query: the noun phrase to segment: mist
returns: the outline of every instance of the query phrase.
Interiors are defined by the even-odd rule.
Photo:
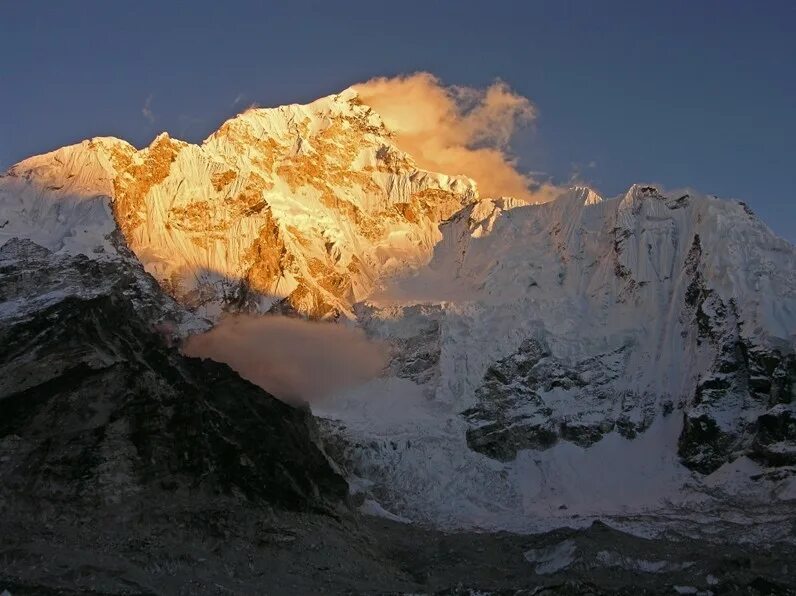
[[[511,196],[532,202],[545,202],[555,197],[559,191],[558,187],[536,181],[529,175],[518,170],[516,161],[510,152],[510,140],[520,129],[532,123],[538,114],[530,100],[512,91],[506,83],[498,80],[485,89],[459,86],[446,86],[435,76],[425,71],[404,76],[375,78],[354,86],[362,102],[374,109],[382,118],[388,128],[395,132],[397,145],[412,156],[421,168],[442,173],[467,175],[475,181],[482,197]]]
[[[377,376],[384,370],[387,362],[387,349],[385,345],[369,340],[361,330],[332,323],[313,322],[277,316],[257,316],[242,315],[224,318],[209,332],[189,337],[181,348],[187,356],[207,358],[227,364],[245,378],[282,400],[291,403],[318,403],[334,393],[359,384]]]

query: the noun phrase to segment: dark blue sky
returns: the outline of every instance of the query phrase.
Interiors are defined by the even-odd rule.
[[[777,233],[796,241],[796,34],[796,2],[789,0],[554,1],[346,2],[120,1],[41,2],[4,2],[0,23],[0,168],[26,157],[95,135],[115,135],[142,147],[161,129],[190,141],[201,140],[238,109],[253,101],[264,106],[312,100],[374,76],[429,70],[446,83],[483,86],[499,77],[534,102],[540,113],[536,126],[518,137],[514,146],[523,170],[546,172],[555,182],[567,182],[574,170],[608,197],[639,181],[694,187],[704,192],[746,200]],[[154,124],[141,111],[149,97]]]

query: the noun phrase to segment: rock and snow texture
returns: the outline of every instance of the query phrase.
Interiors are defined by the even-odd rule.
[[[287,405],[241,378],[226,365],[185,357],[174,340],[175,330],[194,317],[163,293],[138,263],[92,259],[82,255],[56,254],[28,240],[13,239],[0,247],[0,444],[0,498],[5,522],[21,512],[57,510],[64,519],[83,518],[103,505],[135,503],[144,510],[164,500],[180,501],[185,494],[194,504],[219,494],[232,495],[239,506],[254,503],[285,509],[316,510],[320,507],[334,507],[347,496],[347,486],[316,444],[310,412]]]
[[[361,103],[353,90],[305,104],[269,109],[251,109],[226,122],[199,146],[172,139],[165,132],[140,152],[118,139],[96,139],[23,161],[8,172],[0,184],[3,205],[0,218],[11,222],[0,239],[23,235],[56,250],[63,248],[79,252],[99,246],[114,224],[107,201],[130,248],[171,294],[213,319],[221,309],[262,312],[276,306],[321,319],[350,314],[352,304],[367,297],[382,277],[425,264],[440,237],[437,224],[477,198],[474,182],[466,178],[422,171],[393,143],[379,116]]]
[[[75,146],[62,148],[47,154],[33,157],[19,163],[0,176],[0,246],[13,237],[27,238],[53,251],[89,255],[95,258],[116,254],[109,237],[116,229],[110,201],[113,194],[112,170],[108,157],[115,147],[125,147],[132,151],[132,147],[122,141],[109,138],[98,138]]]
[[[651,186],[633,186],[622,196],[606,201],[587,188],[575,188],[548,204],[529,205],[508,197],[480,200],[470,179],[422,171],[396,145],[379,117],[350,90],[308,104],[250,110],[230,120],[199,146],[160,136],[141,151],[118,139],[99,138],[20,162],[0,179],[0,244],[16,236],[29,238],[57,253],[82,253],[98,259],[131,258],[127,246],[169,293],[200,315],[215,319],[222,311],[297,312],[312,318],[347,317],[392,347],[393,357],[385,376],[318,406],[332,448],[373,510],[455,526],[530,527],[539,520],[575,515],[651,511],[666,503],[718,503],[722,498],[789,499],[796,497],[796,415],[794,401],[796,321],[796,251],[776,236],[742,204],[690,193],[666,194]]]
[[[353,473],[372,482],[368,490],[391,504],[386,507],[399,515],[488,527],[515,527],[554,516],[650,511],[667,504],[712,501],[719,494],[772,499],[793,499],[796,432],[794,409],[796,306],[796,253],[789,243],[779,239],[742,204],[682,192],[668,197],[652,187],[635,186],[617,199],[605,200],[582,188],[545,205],[517,206],[505,200],[483,200],[461,211],[440,227],[444,234],[429,265],[356,308],[361,324],[374,336],[393,344],[392,377],[372,384],[359,396],[345,396],[325,411],[335,432],[348,436],[357,449],[342,449]]]

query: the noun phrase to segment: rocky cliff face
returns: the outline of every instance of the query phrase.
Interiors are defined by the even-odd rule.
[[[748,488],[762,478],[774,479],[769,488],[786,500],[796,484],[793,473],[796,329],[796,250],[775,236],[744,205],[692,193],[667,194],[648,186],[635,186],[622,196],[605,201],[588,189],[576,189],[550,204],[525,206],[505,200],[483,200],[460,211],[441,226],[443,236],[429,265],[358,307],[359,320],[370,333],[394,346],[393,375],[418,387],[430,405],[409,400],[420,430],[399,424],[395,431],[368,430],[369,418],[351,415],[349,406],[329,415],[343,423],[332,430],[369,447],[365,454],[347,452],[353,473],[383,482],[378,490],[390,493],[391,478],[401,482],[392,498],[402,515],[417,507],[431,517],[459,518],[458,510],[473,506],[479,519],[533,518],[546,500],[585,513],[604,511],[619,499],[644,508],[697,491],[738,490],[725,483],[731,474],[740,474]],[[384,383],[370,389],[388,403],[400,402],[397,388]]]
[[[770,451],[781,452],[781,462],[790,462],[794,436],[787,431],[794,395],[793,295],[794,251],[787,243],[777,241],[743,205],[720,203],[713,199],[688,195],[664,196],[653,187],[636,187],[602,217],[603,235],[614,239],[612,247],[599,256],[581,246],[575,255],[569,240],[561,259],[567,275],[574,268],[568,261],[601,256],[601,261],[614,261],[613,275],[598,275],[592,296],[609,288],[610,302],[591,306],[578,325],[578,333],[584,334],[612,310],[614,319],[634,323],[650,335],[636,334],[633,342],[616,343],[614,349],[585,355],[586,359],[557,358],[543,346],[529,351],[526,344],[514,355],[491,366],[480,390],[484,395],[507,390],[500,382],[501,375],[551,397],[557,390],[567,392],[567,402],[579,404],[578,410],[557,421],[555,415],[542,417],[546,426],[539,429],[587,446],[611,428],[630,439],[646,429],[657,416],[683,412],[685,423],[678,450],[685,464],[706,474],[742,454],[772,462]],[[507,375],[507,360],[531,368]],[[715,234],[724,227],[741,239],[718,239]],[[623,391],[621,379],[638,378]],[[783,431],[766,432],[772,424]],[[703,248],[703,237],[708,238],[709,247]],[[521,392],[511,392],[515,400]]]
[[[222,310],[266,311],[270,309],[294,311],[313,318],[330,318],[350,313],[352,304],[368,296],[385,276],[425,264],[439,238],[438,224],[477,197],[474,183],[469,179],[418,170],[409,156],[397,149],[379,116],[360,102],[352,90],[307,104],[270,109],[251,109],[228,121],[198,147],[162,134],[140,152],[120,139],[99,138],[20,162],[0,182],[0,217],[10,220],[0,237],[29,236],[31,227],[52,228],[34,239],[53,249],[102,249],[104,236],[117,225],[132,251],[169,292],[194,310],[213,318]]]
[[[181,495],[230,495],[248,502],[298,510],[331,509],[347,496],[347,483],[333,470],[314,437],[310,413],[286,405],[242,379],[225,365],[183,357],[173,342],[180,326],[193,324],[191,316],[158,289],[157,284],[137,265],[96,261],[83,256],[58,256],[33,242],[12,240],[0,247],[0,340],[3,356],[0,367],[0,508],[8,512],[19,508],[80,508],[124,502],[177,498]]]

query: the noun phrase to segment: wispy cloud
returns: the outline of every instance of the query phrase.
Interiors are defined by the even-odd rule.
[[[155,120],[155,116],[151,108],[153,97],[151,93],[146,99],[142,108],[141,112],[143,116],[150,124],[154,124]]]
[[[598,165],[594,159],[586,163],[572,162],[571,164],[568,184],[573,185],[580,185],[593,186],[593,181]]]
[[[231,107],[235,108],[239,104],[246,100],[247,96],[243,93],[239,93],[232,102]]]

